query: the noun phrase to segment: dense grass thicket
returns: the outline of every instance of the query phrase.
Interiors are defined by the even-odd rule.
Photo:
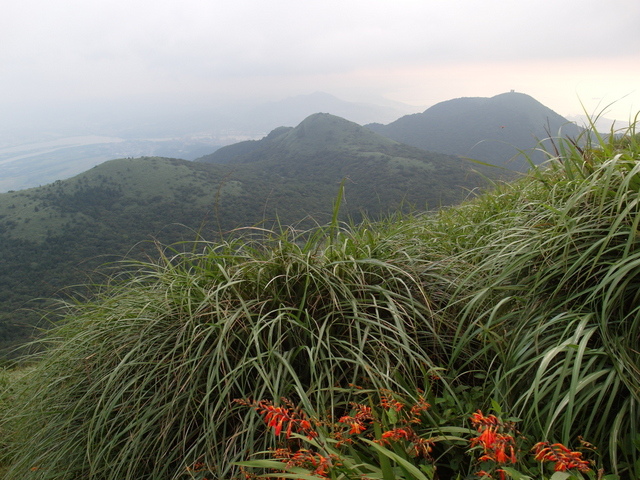
[[[517,182],[495,186],[494,190],[462,205],[436,213],[349,226],[336,224],[301,233],[289,228],[280,233],[256,232],[256,236],[210,244],[203,242],[189,254],[165,249],[157,262],[133,263],[92,302],[69,306],[67,320],[44,340],[48,347],[1,420],[2,450],[7,479],[80,479],[123,480],[197,478],[187,467],[206,464],[207,478],[230,478],[238,473],[232,464],[272,445],[258,416],[233,399],[289,399],[320,415],[344,413],[357,385],[409,393],[421,389],[435,392],[448,410],[448,419],[466,419],[474,410],[493,407],[520,419],[519,428],[538,440],[575,444],[579,435],[599,448],[601,466],[626,478],[640,478],[639,432],[640,368],[640,143],[633,127],[622,137],[585,137],[582,142],[558,141],[545,168],[536,169]]]

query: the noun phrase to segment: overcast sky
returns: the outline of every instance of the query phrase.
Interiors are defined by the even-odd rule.
[[[350,101],[382,98],[423,106],[462,96],[492,96],[513,89],[530,95],[562,115],[581,113],[581,100],[590,112],[617,100],[607,116],[627,120],[640,109],[640,1],[634,0],[137,0],[22,0],[3,3],[0,19],[0,108],[5,121],[20,112],[54,112],[61,104],[79,104],[90,113],[95,105],[131,103],[142,101],[212,104],[219,100],[250,99],[278,100],[290,96],[324,91]]]

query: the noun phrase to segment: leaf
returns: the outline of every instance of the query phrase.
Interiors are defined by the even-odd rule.
[[[326,478],[311,474],[310,474],[308,470],[298,467],[288,465],[282,462],[270,460],[253,460],[255,461],[237,462],[234,465],[246,467],[270,469],[279,471],[257,475],[260,478],[287,478],[309,480],[326,480]],[[281,473],[283,472],[292,472],[290,473]]]
[[[410,462],[386,448],[368,439],[361,439],[383,455],[394,461],[408,474],[407,479],[422,480],[433,480],[433,476],[427,476],[427,473],[422,471]]]
[[[532,477],[525,475],[519,471],[513,468],[504,466],[506,467],[502,467],[503,470],[512,478],[516,480],[532,480]]]
[[[396,411],[394,409],[390,409],[386,412],[390,423],[392,424],[396,424],[398,420],[398,416]]]
[[[572,478],[576,478],[575,476],[567,472],[555,472],[550,478],[550,480],[566,480]]]

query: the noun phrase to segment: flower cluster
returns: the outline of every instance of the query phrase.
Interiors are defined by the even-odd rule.
[[[275,436],[279,436],[284,431],[285,435],[287,439],[291,437],[292,433],[297,433],[305,435],[310,439],[316,437],[317,433],[307,415],[299,408],[294,406],[286,399],[281,399],[285,406],[275,406],[272,402],[267,400],[253,401],[247,401],[239,399],[236,403],[252,407],[262,415],[267,426],[274,429]]]
[[[433,441],[420,437],[411,427],[407,426],[405,427],[399,427],[382,433],[381,438],[375,442],[386,446],[392,441],[405,441],[410,443],[409,453],[413,456],[428,458],[433,448]]]
[[[470,445],[482,447],[483,454],[479,458],[479,462],[493,462],[495,472],[502,480],[506,479],[506,472],[501,467],[518,462],[515,432],[515,425],[511,422],[505,422],[493,415],[485,416],[480,410],[472,415],[470,421],[479,434],[470,440]],[[546,442],[538,442],[532,449],[537,462],[551,462],[555,471],[562,471],[575,470],[584,473],[591,471],[589,462],[582,459],[582,453],[571,450],[560,443],[550,444]],[[475,474],[479,477],[493,478],[492,474],[484,469]]]
[[[581,472],[587,472],[591,470],[589,462],[582,459],[582,452],[572,451],[568,448],[560,443],[550,444],[546,442],[538,442],[533,448],[536,460],[542,462],[550,462],[554,463],[554,471],[565,471],[575,469]]]
[[[363,433],[374,420],[372,413],[372,408],[369,406],[352,403],[354,411],[351,415],[347,415],[343,416],[339,419],[339,423],[343,423],[349,425],[350,427],[349,435],[357,435]]]
[[[319,420],[308,416],[300,408],[283,398],[279,407],[268,401],[236,401],[256,410],[277,437],[284,436],[284,447],[271,451],[271,457],[279,462],[283,479],[300,474],[300,468],[319,478],[334,478],[341,475],[347,478],[364,478],[379,470],[380,453],[394,459],[401,454],[403,463],[410,462],[433,476],[443,459],[442,455],[436,460],[431,455],[437,442],[454,439],[459,442],[464,438],[432,433],[442,431],[441,426],[433,427],[428,422],[433,413],[422,415],[431,407],[421,392],[409,399],[384,390],[377,393],[377,403],[370,392],[361,392],[369,396],[369,403],[350,403],[351,410],[336,421],[332,419]],[[476,477],[503,480],[512,475],[516,464],[527,469],[533,461],[520,454],[521,449],[527,452],[526,439],[518,433],[513,422],[503,420],[494,415],[485,415],[479,410],[469,417],[476,435],[468,440],[471,453],[478,453],[477,460],[481,469],[475,473]],[[583,460],[581,452],[575,452],[559,443],[539,442],[531,449],[536,462],[551,462],[555,471],[572,471],[576,474],[590,472],[589,462]],[[255,475],[246,473],[248,479],[255,479]]]
[[[376,421],[380,423],[382,432],[379,438],[373,440],[380,445],[388,445],[392,442],[408,442],[407,452],[411,455],[428,458],[434,442],[423,438],[415,432],[411,424],[421,424],[421,414],[427,410],[430,406],[421,393],[408,404],[388,390],[381,390],[378,407],[382,410],[378,414],[379,418],[375,419],[372,407],[359,404],[352,404],[353,409],[351,414],[340,418],[339,423],[350,425],[349,435],[358,435],[366,431],[372,423]],[[342,440],[349,443],[349,440]]]
[[[493,462],[496,466],[495,470],[499,475],[501,480],[506,479],[506,472],[500,467],[509,464],[515,464],[517,461],[517,453],[516,442],[513,434],[515,431],[515,426],[510,422],[504,422],[493,415],[485,416],[480,410],[471,415],[471,423],[478,433],[478,435],[470,440],[471,447],[481,446],[483,454],[477,459],[481,462]],[[490,473],[482,470],[475,474],[480,477],[488,477],[492,478]]]
[[[315,451],[304,449],[293,451],[289,448],[280,448],[273,451],[272,455],[274,459],[283,461],[289,467],[301,467],[311,471],[314,475],[327,478],[329,473],[329,469],[334,465],[331,456],[325,456]]]

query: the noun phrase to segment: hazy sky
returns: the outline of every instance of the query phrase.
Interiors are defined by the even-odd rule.
[[[289,96],[324,91],[346,100],[365,100],[378,97],[423,106],[462,96],[492,96],[512,89],[528,94],[563,115],[581,113],[580,99],[591,112],[617,100],[607,116],[627,120],[640,109],[640,1],[636,0],[125,0],[22,0],[3,3],[0,19],[0,107],[5,122],[15,114],[49,115],[65,103],[79,105],[90,113],[96,105],[133,105],[137,102],[214,104],[218,100],[251,99],[278,100]]]

